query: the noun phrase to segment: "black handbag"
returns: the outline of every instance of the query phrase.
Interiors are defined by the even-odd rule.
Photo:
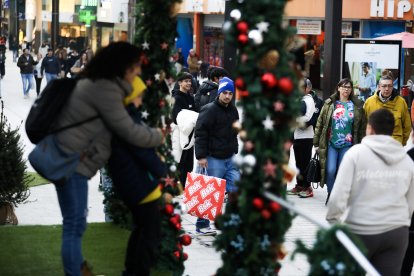
[[[320,154],[316,153],[314,155],[309,162],[309,163],[306,170],[306,179],[308,182],[315,183],[319,183],[321,180],[321,168],[319,159],[319,155]]]

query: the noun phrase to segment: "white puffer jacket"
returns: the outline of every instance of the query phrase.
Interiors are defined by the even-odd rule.
[[[183,109],[178,113],[176,121],[177,121],[177,125],[172,123],[172,154],[176,162],[180,161],[183,150],[189,149],[194,146],[195,139],[193,131],[195,127],[198,117],[199,113],[187,109]]]

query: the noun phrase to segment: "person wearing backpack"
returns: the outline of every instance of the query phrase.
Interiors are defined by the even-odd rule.
[[[302,106],[302,115],[296,121],[303,126],[297,127],[294,132],[294,137],[293,148],[297,167],[301,173],[297,177],[297,184],[291,190],[287,191],[287,195],[298,195],[303,198],[313,197],[313,191],[310,183],[306,179],[305,172],[311,158],[314,132],[313,126],[309,123],[311,120],[315,112],[315,105],[314,100],[311,94],[311,86],[305,84],[305,94],[302,98],[301,104]]]
[[[56,189],[63,220],[62,246],[61,250],[65,275],[73,275],[78,276],[88,271],[88,267],[82,256],[82,237],[87,227],[86,218],[87,214],[88,180],[95,175],[98,169],[102,168],[109,158],[111,153],[111,140],[113,134],[121,138],[130,145],[146,148],[157,147],[163,143],[163,135],[161,130],[148,127],[144,125],[136,124],[126,110],[123,101],[132,91],[132,84],[136,76],[140,71],[140,60],[141,52],[138,47],[126,42],[115,42],[99,50],[95,57],[87,65],[59,116],[56,128],[60,128],[83,121],[87,122],[56,133],[56,140],[61,149],[68,153],[82,153],[82,156],[74,174],[62,185],[56,185]],[[96,117],[96,119],[87,121],[90,117]]]
[[[229,76],[228,72],[223,68],[219,67],[213,67],[207,76],[208,80],[204,81],[201,85],[194,97],[196,109],[199,110],[204,106],[209,103],[213,102],[217,96],[218,86],[219,81],[224,77]]]
[[[306,79],[305,77],[304,82],[305,89],[309,90],[309,93],[307,94],[311,95],[314,101],[315,106],[315,110],[313,115],[311,119],[307,124],[310,125],[312,125],[314,130],[315,130],[316,125],[320,112],[322,109],[324,102],[317,94],[313,89],[312,91],[312,85],[311,81],[307,78]]]
[[[22,78],[24,99],[27,99],[29,94],[30,89],[31,89],[34,76],[33,71],[34,73],[34,67],[33,67],[36,63],[30,53],[28,48],[27,48],[23,50],[23,54],[19,57],[17,64],[17,65],[20,69],[20,73]]]

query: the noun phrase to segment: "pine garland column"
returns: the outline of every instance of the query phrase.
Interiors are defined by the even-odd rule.
[[[171,55],[177,33],[176,28],[176,16],[180,6],[181,0],[139,0],[137,4],[137,19],[135,44],[143,50],[142,60],[142,72],[141,76],[147,86],[147,91],[144,98],[142,109],[143,120],[150,126],[162,128],[167,134],[170,128],[170,93],[166,82],[171,81],[173,76],[171,60]],[[184,271],[184,261],[189,257],[183,250],[183,246],[191,244],[191,237],[185,234],[181,228],[181,206],[176,202],[172,201],[173,195],[179,195],[181,186],[178,182],[177,165],[171,153],[171,138],[168,134],[166,142],[158,148],[158,152],[169,168],[168,176],[160,182],[163,192],[162,208],[161,244],[159,258],[156,268],[162,271],[171,271],[175,275],[182,275]]]
[[[233,0],[230,4],[230,21],[225,22],[223,29],[228,43],[234,44],[238,49],[235,84],[241,97],[241,103],[244,113],[242,123],[236,122],[233,126],[238,132],[244,143],[241,156],[233,159],[241,170],[242,175],[237,194],[231,195],[224,214],[216,222],[218,228],[223,231],[216,241],[216,248],[222,252],[223,266],[217,270],[217,275],[276,275],[281,267],[279,262],[286,254],[283,244],[285,234],[291,224],[292,216],[277,203],[271,202],[263,197],[263,192],[267,191],[285,197],[286,191],[286,183],[294,177],[296,171],[288,166],[288,154],[291,144],[291,137],[298,111],[300,94],[297,85],[297,78],[291,62],[292,58],[286,49],[287,42],[293,34],[293,29],[283,26],[282,18],[286,0]]]

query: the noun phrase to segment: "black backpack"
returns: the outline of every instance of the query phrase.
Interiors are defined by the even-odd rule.
[[[32,143],[36,144],[48,135],[54,133],[79,125],[97,118],[97,115],[86,120],[57,129],[56,124],[60,114],[65,105],[68,101],[77,83],[77,79],[67,78],[63,78],[61,79],[56,79],[48,83],[40,95],[33,104],[26,120],[25,126],[28,137]]]
[[[305,123],[306,127],[309,127],[311,124],[315,129],[319,115],[324,103],[322,99],[320,99],[317,95],[313,96],[310,94],[312,97],[314,101],[315,107],[315,112],[314,112],[312,117],[309,121]],[[302,99],[301,106],[301,112],[303,116],[306,112],[306,105],[304,101]]]

